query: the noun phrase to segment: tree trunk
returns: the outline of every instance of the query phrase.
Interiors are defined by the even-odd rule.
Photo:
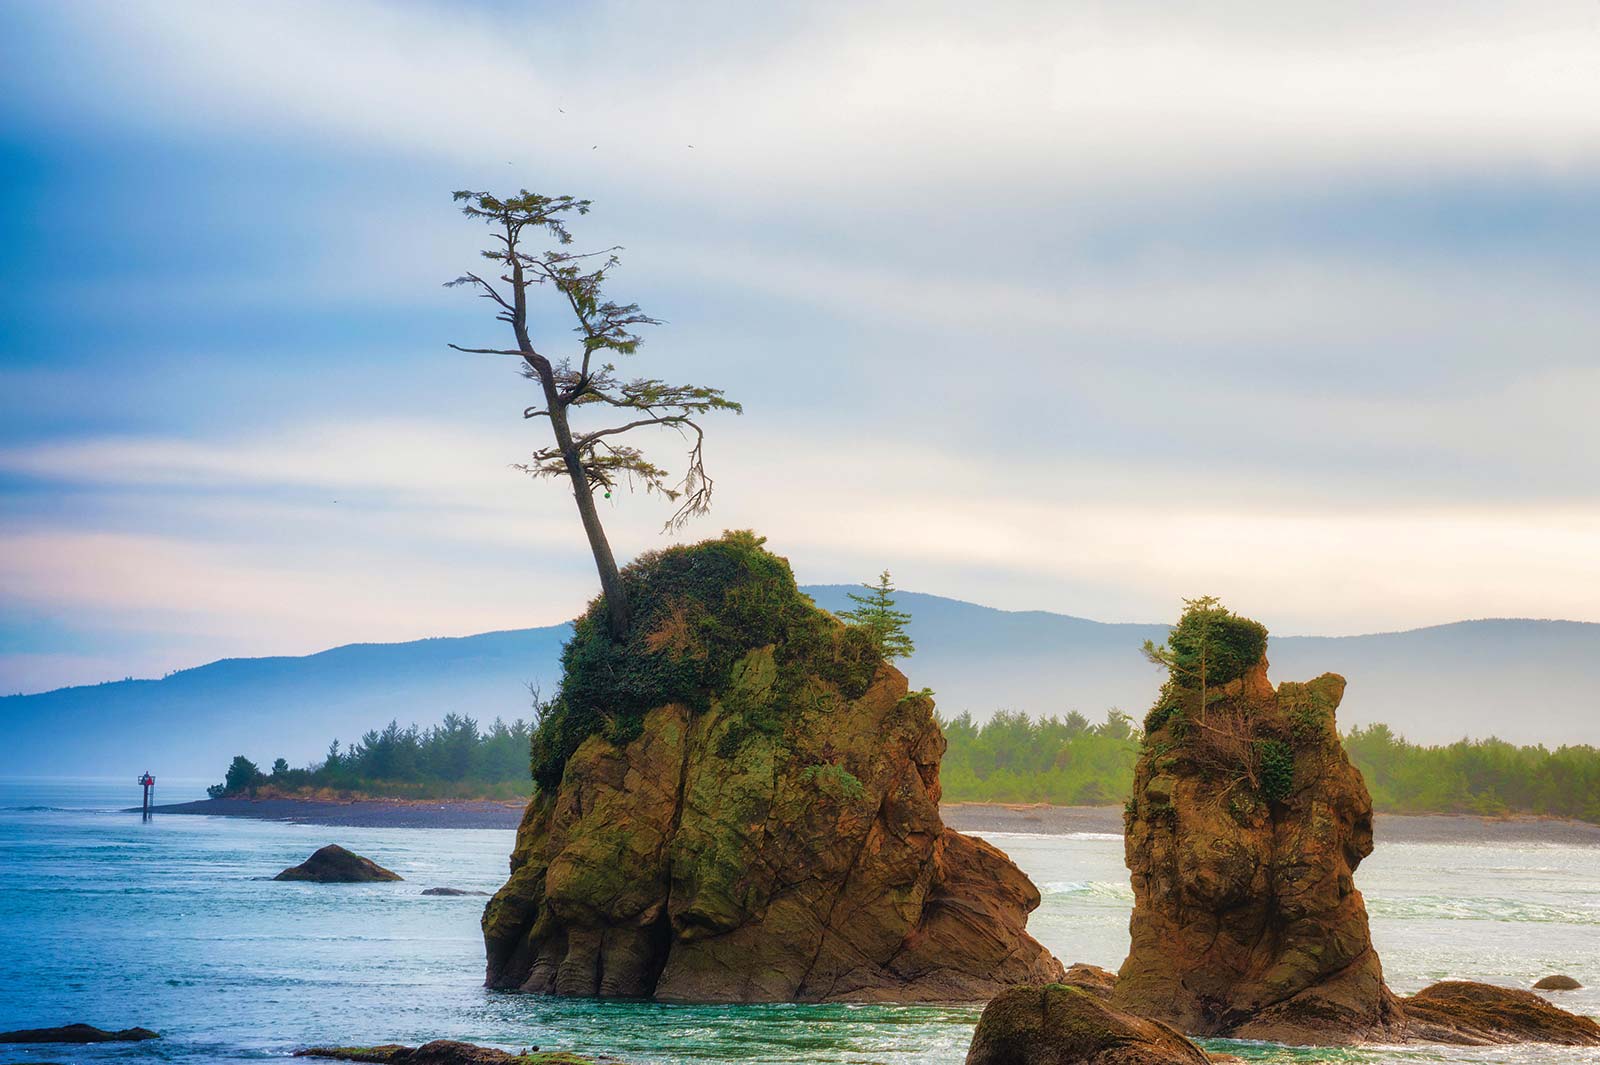
[[[553,386],[546,389],[552,427],[567,468],[575,499],[596,565],[608,611],[611,635],[616,642],[625,638],[629,628],[629,605],[618,567],[601,523],[588,479],[573,443],[564,408],[557,402]]]

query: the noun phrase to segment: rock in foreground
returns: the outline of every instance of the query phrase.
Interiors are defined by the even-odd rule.
[[[633,631],[622,644],[607,637],[601,602],[580,619],[565,655],[562,695],[534,738],[536,795],[519,830],[510,879],[485,909],[488,986],[555,994],[709,1002],[818,1001],[982,1001],[1011,984],[1057,980],[1061,965],[1024,931],[1040,894],[1002,851],[946,828],[939,817],[939,763],[946,746],[927,693],[909,693],[905,677],[881,658],[863,630],[845,627],[799,592],[786,562],[766,552],[752,535],[735,533],[718,540],[648,556],[623,572],[633,610]]]
[[[15,1044],[77,1044],[144,1041],[159,1038],[159,1034],[148,1029],[137,1027],[115,1031],[107,1031],[82,1023],[75,1023],[60,1027],[22,1030],[0,1033],[0,1043]]]
[[[294,1056],[376,1063],[387,1065],[597,1065],[601,1061],[615,1061],[609,1058],[595,1059],[567,1052],[545,1052],[533,1051],[514,1053],[468,1043],[448,1040],[436,1040],[418,1047],[391,1044],[369,1047],[315,1047],[297,1051]]]
[[[1405,1037],[1410,1041],[1473,1045],[1543,1043],[1576,1046],[1600,1046],[1600,1023],[1558,1008],[1533,992],[1464,981],[1439,982],[1400,1002],[1408,1023]]]
[[[286,869],[272,879],[279,881],[304,881],[320,883],[356,883],[402,881],[402,877],[362,856],[357,855],[338,845],[328,845],[316,851],[301,865]]]
[[[1092,992],[1076,986],[1054,984],[1043,987],[1016,987],[1002,993],[988,1004],[979,1019],[966,1061],[967,1065],[1208,1065],[1208,1056],[1170,1026],[1117,1010]]]

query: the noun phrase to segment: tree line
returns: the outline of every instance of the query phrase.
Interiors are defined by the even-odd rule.
[[[222,782],[207,789],[212,798],[270,795],[308,795],[323,792],[391,797],[432,798],[515,798],[529,794],[529,748],[533,727],[521,718],[509,724],[498,718],[486,729],[470,716],[450,713],[439,724],[423,730],[414,724],[404,729],[394,720],[381,729],[369,730],[357,741],[343,747],[338,739],[331,742],[323,760],[305,768],[292,768],[280,756],[266,772],[242,754],[233,759]]]
[[[1520,746],[1494,738],[1431,746],[1409,742],[1382,723],[1351,729],[1343,740],[1350,757],[1363,774],[1378,811],[1396,813],[1532,814],[1576,818],[1600,824],[1600,749],[1590,746]],[[323,760],[305,768],[292,768],[280,757],[266,772],[241,754],[233,760],[222,783],[211,788],[212,797],[329,792],[390,797],[514,798],[529,794],[529,722],[497,720],[485,729],[469,716],[448,714],[441,724],[425,729],[391,723],[344,747],[335,739]],[[1078,712],[1038,717],[1004,709],[980,724],[967,712],[941,722],[949,745],[940,770],[945,801],[1107,805],[1123,803],[1130,791],[1143,733],[1131,717],[1113,708],[1098,724]]]

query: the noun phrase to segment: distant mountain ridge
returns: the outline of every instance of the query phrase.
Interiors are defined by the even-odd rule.
[[[564,625],[390,644],[352,644],[305,656],[225,659],[153,680],[129,680],[0,698],[0,725],[10,742],[10,763],[22,774],[71,775],[152,772],[181,776],[218,774],[236,752],[267,761],[280,755],[299,765],[320,757],[333,736],[347,742],[391,719],[430,725],[452,710],[487,721],[528,715],[530,682],[552,693],[559,682],[559,651],[571,628]],[[1273,637],[1269,650],[1274,680],[1305,679],[1332,670],[1350,679],[1340,725],[1384,721],[1416,741],[1437,742],[1495,734],[1518,743],[1600,743],[1600,623],[1498,619],[1462,622],[1400,632],[1344,637]],[[1137,651],[1143,639],[1164,639],[1166,625],[1101,622],[1043,611],[1006,611],[928,594],[902,592],[899,605],[911,612],[918,654],[903,666],[915,685],[933,687],[942,714],[968,710],[981,719],[1001,707],[1045,714],[1077,709],[1096,719],[1113,705],[1140,716],[1158,691],[1160,676]],[[846,610],[851,586],[824,585],[806,589],[824,609]]]

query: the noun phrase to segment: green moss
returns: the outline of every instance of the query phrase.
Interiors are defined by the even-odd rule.
[[[823,793],[841,802],[853,802],[865,797],[865,788],[859,779],[842,766],[830,763],[810,765],[802,771],[801,777],[804,782],[814,786]]]
[[[1294,752],[1291,746],[1280,739],[1256,740],[1255,747],[1259,760],[1262,794],[1268,801],[1281,802],[1287,799],[1292,792],[1295,766]]]
[[[709,709],[713,694],[725,694],[726,708],[742,725],[722,738],[734,751],[751,731],[776,736],[807,702],[830,697],[854,699],[865,693],[882,659],[865,630],[843,625],[799,591],[787,561],[763,549],[764,539],[746,531],[725,533],[721,538],[646,554],[621,571],[632,614],[629,635],[621,641],[611,639],[603,596],[592,601],[563,652],[563,679],[559,694],[531,739],[531,769],[537,786],[546,790],[558,787],[566,762],[585,738],[598,733],[620,744],[637,737],[646,711],[676,701],[699,713]],[[735,667],[753,650],[772,647],[770,673],[756,680],[734,676]],[[818,691],[817,678],[832,690]]]

